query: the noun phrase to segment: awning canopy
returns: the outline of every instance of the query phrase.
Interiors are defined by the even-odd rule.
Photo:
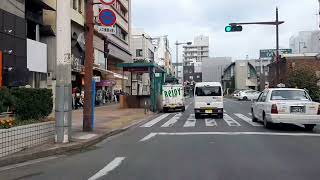
[[[113,72],[109,70],[102,69],[97,67],[94,67],[93,69],[101,72],[105,74],[109,74],[107,73],[112,74],[113,74],[114,78],[122,79],[127,80],[128,80],[128,77],[126,76],[124,76],[120,74]]]
[[[151,63],[123,63],[117,64],[117,67],[123,68],[123,71],[136,72],[147,73],[149,72],[149,68],[155,68],[155,72],[158,73],[165,73],[166,71],[158,65],[154,63],[150,62]]]

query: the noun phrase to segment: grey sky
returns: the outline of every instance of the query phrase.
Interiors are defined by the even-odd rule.
[[[247,54],[251,58],[258,58],[260,49],[275,48],[275,28],[271,26],[244,26],[243,32],[239,33],[225,33],[224,28],[228,23],[233,22],[264,21],[275,20],[275,6],[279,7],[279,19],[286,22],[280,26],[280,48],[288,48],[289,44],[289,38],[300,31],[309,30],[316,30],[318,27],[317,22],[318,0],[133,0],[132,11],[133,27],[142,28],[149,34],[153,36],[162,35],[168,35],[173,55],[175,58],[175,50],[174,43],[176,40],[181,41],[192,41],[194,36],[202,34],[210,36],[210,56],[229,56],[235,59],[245,59]]]

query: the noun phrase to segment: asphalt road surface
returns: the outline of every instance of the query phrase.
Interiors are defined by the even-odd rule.
[[[320,159],[320,133],[316,130],[312,132],[306,131],[298,125],[282,125],[270,130],[264,128],[261,123],[255,123],[251,122],[250,102],[246,102],[229,99],[224,100],[225,113],[223,119],[207,118],[195,120],[194,116],[192,98],[187,101],[188,107],[184,113],[175,112],[158,115],[153,119],[114,137],[110,138],[83,152],[69,155],[51,157],[12,166],[0,168],[0,179],[21,180],[19,179],[56,180],[82,180],[93,180],[97,179],[114,180],[271,180],[289,180],[320,179],[319,163]]]

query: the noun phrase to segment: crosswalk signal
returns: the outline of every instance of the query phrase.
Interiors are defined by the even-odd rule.
[[[225,28],[225,32],[238,32],[242,31],[242,26],[233,26],[229,25],[231,26],[226,26]]]

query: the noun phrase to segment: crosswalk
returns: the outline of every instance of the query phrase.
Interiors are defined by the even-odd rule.
[[[197,119],[195,118],[195,114],[191,114],[187,116],[186,116],[182,113],[177,113],[173,114],[167,113],[168,114],[163,114],[148,122],[142,125],[141,127],[146,128],[155,127],[157,126],[163,128],[169,128],[174,126],[176,127],[181,126],[185,128],[190,128],[195,127],[201,124],[203,124],[207,127],[215,127],[220,126],[223,122],[226,126],[235,127],[239,127],[244,125],[257,127],[264,126],[260,123],[254,122],[252,122],[251,117],[251,113],[244,114],[238,113],[224,113],[223,119],[208,118],[202,119]]]

